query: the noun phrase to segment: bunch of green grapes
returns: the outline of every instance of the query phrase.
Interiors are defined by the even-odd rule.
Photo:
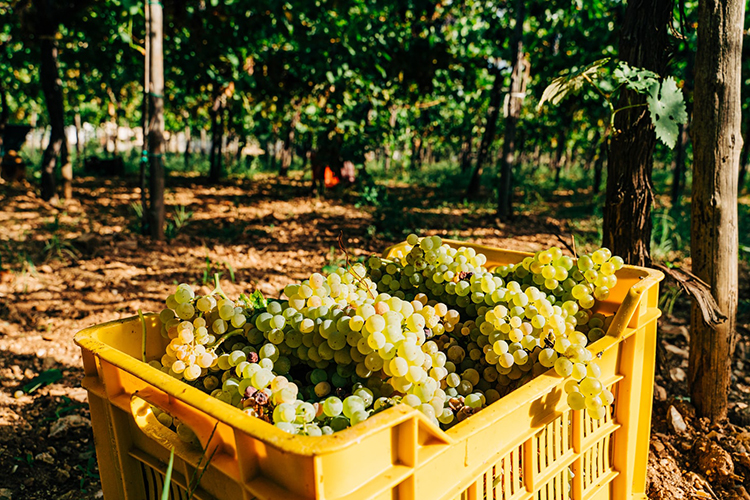
[[[553,367],[560,376],[572,378],[588,390],[579,394],[590,394],[587,407],[592,418],[601,418],[612,393],[603,393],[605,405],[597,404],[598,393],[594,394],[600,371],[585,345],[603,336],[606,319],[590,313],[596,300],[605,300],[616,281],[614,273],[622,267],[622,259],[615,257],[606,249],[600,249],[575,261],[556,248],[537,253],[516,265],[502,266],[491,273],[483,267],[487,261],[484,256],[466,248],[451,249],[435,237],[420,240],[414,235],[409,235],[405,254],[396,255],[396,263],[378,262],[378,257],[371,258],[368,263],[372,269],[386,269],[386,274],[418,277],[409,283],[418,290],[425,290],[428,297],[444,299],[449,303],[454,303],[463,311],[464,321],[451,324],[444,329],[458,338],[458,342],[448,348],[449,361],[462,359],[467,355],[477,366],[470,374],[481,373],[480,381],[495,385],[491,396],[505,392],[505,388],[515,387]],[[448,366],[450,374],[446,381],[447,389],[463,388],[465,394],[476,383],[454,373]],[[571,408],[582,409],[576,400],[577,396],[571,396]],[[377,279],[378,273],[370,269],[369,275]]]
[[[368,276],[377,283],[378,290],[384,289],[384,282],[389,289],[408,297],[424,294],[430,299],[442,302],[449,306],[458,308],[453,323],[458,322],[458,313],[463,312],[469,316],[476,316],[476,306],[482,303],[483,296],[486,292],[477,287],[483,277],[494,284],[492,289],[502,285],[502,280],[493,276],[484,267],[487,257],[471,248],[462,247],[457,249],[443,244],[441,238],[434,236],[421,239],[412,234],[407,239],[406,251],[396,253],[393,263],[373,255],[368,261]],[[469,295],[473,286],[478,294]]]
[[[288,286],[283,290],[288,299],[268,303],[266,310],[253,315],[248,322],[246,311],[233,309],[230,331],[224,318],[229,316],[231,302],[223,299],[206,312],[199,306],[190,311],[198,317],[172,326],[170,314],[179,315],[179,310],[167,309],[162,314],[170,336],[173,327],[177,335],[168,348],[161,365],[170,367],[170,374],[192,380],[204,375],[203,387],[220,399],[238,407],[246,389],[264,390],[274,377],[286,375],[295,367],[305,364],[310,374],[310,387],[304,395],[310,399],[326,397],[334,389],[346,389],[358,382],[368,383],[368,390],[387,396],[396,393],[404,396],[436,423],[445,403],[445,395],[439,383],[448,373],[444,366],[446,358],[428,338],[434,335],[431,329],[442,323],[443,317],[458,318],[443,304],[428,305],[424,294],[409,302],[382,292],[375,295],[376,285],[365,277],[365,269],[355,265],[351,270],[340,269],[326,278],[316,273],[302,283]],[[211,323],[214,333],[208,347],[202,350],[211,362],[200,366],[197,361],[188,365],[196,366],[195,375],[177,364],[190,342],[196,342],[196,335],[190,336],[188,324],[194,327]],[[239,332],[244,340],[220,354],[215,348],[222,338]],[[181,285],[175,295],[183,295],[200,304],[205,297],[196,298]],[[247,360],[250,352],[258,356],[257,364]],[[221,371],[221,377],[207,376],[213,371]]]
[[[357,423],[394,404],[403,403],[416,408],[436,424],[446,429],[552,367],[561,376],[572,378],[565,386],[571,409],[587,409],[592,418],[601,418],[614,397],[599,382],[600,371],[586,345],[602,337],[612,318],[590,311],[597,300],[605,300],[616,281],[614,274],[623,263],[603,248],[575,261],[554,248],[536,254],[518,264],[487,270],[487,257],[471,248],[451,248],[438,237],[421,238],[410,234],[404,250],[391,261],[375,257],[346,269],[341,267],[326,277],[316,272],[308,279],[284,288],[284,299],[268,301],[263,307],[252,307],[245,298],[233,303],[219,288],[206,296],[197,296],[188,285],[179,285],[160,315],[163,335],[171,339],[161,359],[150,363],[177,378],[182,378],[219,399],[294,434],[325,435]]]
[[[575,302],[579,307],[577,321],[583,325],[592,314],[591,310],[597,301],[606,300],[617,281],[615,273],[623,267],[624,263],[622,258],[612,255],[610,250],[603,248],[581,256],[575,262],[572,258],[563,255],[559,248],[555,247],[548,250],[541,251],[517,264],[497,267],[496,274],[506,279],[513,280],[525,285],[537,287],[555,300],[562,302]]]
[[[241,332],[249,312],[247,307],[220,296],[211,295],[198,297],[188,284],[180,284],[173,295],[168,296],[166,303],[167,308],[159,314],[162,325],[162,335],[171,339],[165,350],[164,356],[157,362],[151,363],[177,378],[183,378],[188,381],[193,381],[206,374],[208,369],[216,363],[218,357],[214,348],[227,336]]]

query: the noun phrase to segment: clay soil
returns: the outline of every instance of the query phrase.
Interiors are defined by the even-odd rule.
[[[52,205],[41,201],[30,187],[0,185],[0,457],[0,500],[69,499],[102,499],[86,392],[80,385],[83,374],[81,356],[72,336],[85,327],[136,314],[137,310],[156,311],[176,284],[185,282],[206,290],[212,275],[220,271],[222,287],[230,296],[257,289],[275,298],[284,286],[326,266],[342,264],[345,256],[336,242],[342,231],[351,260],[378,252],[407,236],[400,227],[517,250],[533,251],[570,242],[571,221],[530,213],[511,226],[496,221],[490,210],[446,207],[432,190],[391,185],[389,199],[404,202],[387,208],[359,208],[353,195],[313,197],[301,179],[260,175],[207,188],[199,178],[170,178],[166,200],[171,225],[168,242],[157,243],[141,235],[133,206],[140,199],[134,181],[83,179],[76,187],[76,200]],[[689,303],[681,296],[675,304],[673,313],[661,321],[651,446],[648,466],[649,498],[747,498],[750,485],[750,379],[745,373],[750,354],[746,329],[741,325],[732,391],[730,421],[714,427],[696,417],[689,400],[686,383]],[[27,393],[22,391],[35,377],[52,375],[59,369],[59,378]],[[184,211],[185,217],[176,216],[175,207]]]

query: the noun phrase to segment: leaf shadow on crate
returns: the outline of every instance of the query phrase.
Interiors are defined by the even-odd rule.
[[[536,428],[541,427],[547,424],[549,419],[549,415],[554,413],[554,411],[560,402],[563,396],[563,391],[559,387],[549,393],[533,402],[530,407],[529,415],[531,427]]]

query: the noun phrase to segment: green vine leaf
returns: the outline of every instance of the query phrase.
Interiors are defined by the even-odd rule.
[[[687,114],[683,94],[673,77],[667,77],[661,84],[655,83],[649,90],[649,95],[647,99],[649,112],[654,125],[657,138],[670,148],[675,146],[679,130],[678,126],[687,122]]]
[[[614,79],[619,83],[623,84],[629,89],[641,93],[646,93],[653,85],[658,83],[658,74],[642,68],[636,68],[629,66],[626,62],[620,61],[617,68],[613,73]]]
[[[544,91],[536,110],[539,110],[547,101],[553,105],[557,105],[565,98],[569,95],[576,93],[589,81],[594,81],[600,79],[600,69],[610,61],[610,57],[595,61],[576,72],[563,76],[554,79]]]
[[[256,310],[264,309],[267,305],[267,301],[264,297],[260,290],[255,290],[250,296],[246,302],[251,307]]]

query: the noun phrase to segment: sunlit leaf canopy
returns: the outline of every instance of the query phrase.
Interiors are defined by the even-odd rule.
[[[319,137],[341,134],[346,148],[356,157],[387,144],[424,140],[440,153],[453,154],[468,137],[480,137],[496,68],[508,89],[510,75],[510,42],[514,20],[514,2],[477,0],[459,1],[409,0],[297,1],[165,0],[165,120],[168,131],[210,129],[212,107],[217,96],[226,95],[229,134],[254,138],[261,144],[295,129],[298,142],[314,147]],[[607,81],[602,82],[603,92],[613,79],[636,88],[657,77],[616,66],[618,28],[626,5],[620,1],[556,1],[526,2],[525,49],[531,65],[531,78],[518,128],[524,143],[549,147],[561,126],[570,132],[568,140],[585,149],[587,140],[608,121],[609,109],[591,86],[577,86],[580,77],[601,74],[600,60],[611,59]],[[53,3],[59,22],[59,58],[67,111],[66,122],[72,125],[74,113],[94,125],[112,118],[124,126],[138,127],[141,119],[144,31],[143,2],[132,0],[70,0]],[[45,124],[44,101],[39,87],[39,43],[34,24],[35,2],[0,1],[0,16],[8,20],[0,29],[0,82],[7,95],[12,122]],[[694,43],[695,2],[685,4],[686,20],[676,11],[674,31],[685,34],[678,44]],[[669,69],[678,89],[684,87],[685,59],[675,57]],[[675,128],[661,118],[660,137],[672,137]],[[552,82],[568,84],[553,95],[542,94]],[[569,94],[569,102],[537,108],[547,98],[556,103]]]

